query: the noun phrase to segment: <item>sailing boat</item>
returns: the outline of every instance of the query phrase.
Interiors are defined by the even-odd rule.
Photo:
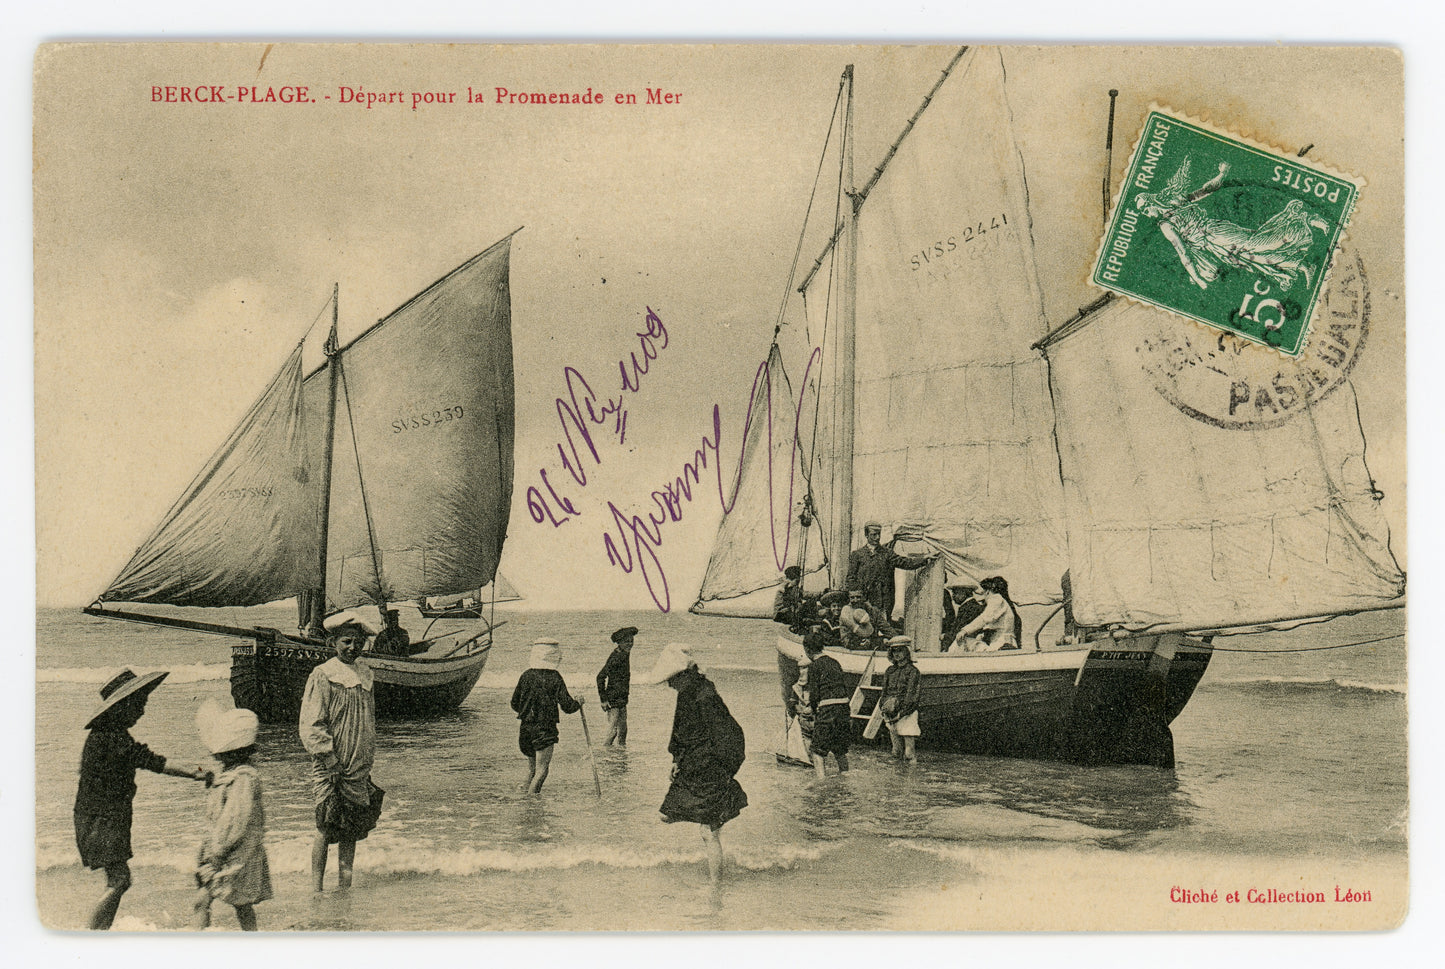
[[[320,633],[322,617],[340,610],[478,590],[494,579],[506,534],[513,476],[514,398],[509,280],[510,234],[429,286],[343,347],[337,344],[338,297],[334,289],[325,364],[305,375],[298,343],[266,390],[87,613],[245,639],[232,647],[231,691],[236,702],[271,723],[295,719],[309,671],[330,657]],[[389,717],[412,717],[454,710],[474,688],[489,655],[493,624],[485,623],[426,642],[427,650],[408,656],[368,655],[375,674],[377,713]],[[298,634],[115,609],[111,603],[143,603],[198,608],[254,606],[295,596],[300,614]]]
[[[1183,710],[1210,662],[1214,636],[1288,626],[1402,604],[1404,577],[1391,554],[1379,497],[1364,463],[1364,440],[1349,382],[1284,420],[1243,427],[1211,426],[1167,399],[1140,355],[1156,334],[1197,326],[1149,307],[1106,296],[1051,331],[1035,261],[1029,186],[1014,133],[1001,51],[960,49],[866,183],[855,188],[852,155],[853,68],[844,70],[835,113],[843,112],[836,216],[814,236],[823,251],[800,283],[807,345],[791,369],[784,367],[778,337],[796,329],[787,298],[754,397],[754,414],[771,414],[748,428],[734,507],[724,519],[694,612],[762,616],[784,565],[795,564],[833,589],[846,589],[848,552],[861,541],[853,523],[876,519],[910,551],[939,553],[931,564],[906,574],[903,620],[923,682],[919,716],[924,740],[974,754],[1173,766],[1172,720]],[[1015,604],[1052,610],[1015,651],[944,652],[941,641],[944,577],[978,579],[1005,576]],[[861,727],[877,705],[884,662],[869,652],[829,649],[851,681],[855,724]],[[799,635],[784,633],[776,641],[782,692],[786,699],[805,660]],[[1056,642],[1043,642],[1043,627],[1067,606],[1072,620]],[[801,502],[780,485],[789,474],[806,487]],[[1075,242],[1093,253],[1098,237]]]
[[[513,584],[502,575],[497,574],[492,582],[466,594],[431,598],[425,597],[418,598],[416,605],[423,618],[431,620],[446,619],[470,619],[483,618],[495,603],[521,601],[523,597]]]

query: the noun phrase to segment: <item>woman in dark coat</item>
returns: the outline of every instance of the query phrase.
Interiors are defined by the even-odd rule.
[[[747,806],[747,796],[735,778],[745,756],[744,735],[714,686],[700,671],[685,645],[668,644],[647,679],[652,683],[666,683],[678,692],[669,751],[673,757],[670,786],[660,809],[665,821],[698,823],[706,849],[710,878],[716,883],[723,863],[719,829]]]

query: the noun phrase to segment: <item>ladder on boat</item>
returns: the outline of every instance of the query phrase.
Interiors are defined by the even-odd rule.
[[[881,699],[883,690],[880,673],[875,670],[875,662],[878,654],[876,648],[870,656],[849,702],[850,715],[853,719],[867,721],[862,734],[864,738],[870,740],[876,736],[882,723]]]

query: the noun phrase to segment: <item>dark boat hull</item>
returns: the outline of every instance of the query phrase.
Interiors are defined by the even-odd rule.
[[[918,654],[915,660],[923,676],[919,716],[922,744],[971,754],[1069,761],[1084,764],[1142,764],[1172,768],[1175,759],[1170,724],[1188,701],[1206,668],[1212,651],[1203,641],[1178,635],[1107,639],[1070,649],[1020,653],[964,654]],[[785,697],[797,679],[802,646],[792,637],[778,638],[778,669]],[[843,666],[849,690],[855,689],[866,668],[869,653],[828,650]],[[869,692],[855,714],[855,726],[860,733],[877,695]],[[879,654],[872,669],[881,674],[888,661]]]
[[[377,716],[386,719],[412,719],[448,713],[459,707],[473,689],[482,672],[490,652],[489,638],[472,646],[466,653],[449,656],[418,655],[407,657],[364,654],[374,673]],[[264,723],[296,722],[307,679],[314,668],[333,656],[332,651],[313,642],[294,639],[275,631],[273,636],[262,636],[232,646],[231,694],[237,706],[252,709]]]

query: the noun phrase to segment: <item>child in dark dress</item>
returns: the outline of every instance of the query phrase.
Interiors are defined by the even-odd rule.
[[[74,806],[74,820],[77,845],[83,864],[92,869],[105,869],[107,887],[89,921],[89,929],[110,929],[122,897],[132,883],[128,862],[132,855],[130,836],[133,800],[136,793],[135,774],[136,769],[205,781],[209,774],[198,767],[175,767],[130,736],[129,731],[142,717],[150,694],[168,674],[156,671],[140,677],[127,668],[101,688],[102,705],[86,724],[89,734],[82,753],[79,783]]]
[[[580,710],[585,698],[571,696],[558,669],[562,655],[558,641],[548,639],[535,642],[532,649],[529,668],[520,676],[510,704],[520,719],[519,748],[529,761],[529,774],[525,787],[527,793],[539,793],[547,777],[554,747],[558,741],[559,709],[570,714]]]

